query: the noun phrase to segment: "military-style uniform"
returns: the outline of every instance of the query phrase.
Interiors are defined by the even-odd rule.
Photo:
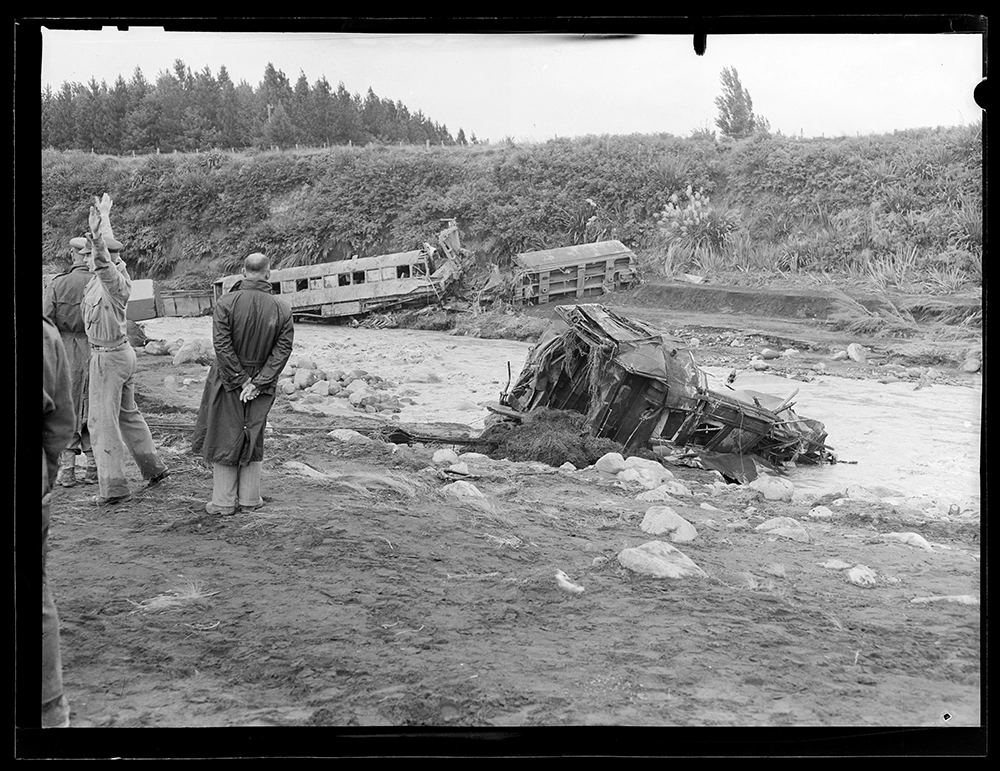
[[[90,347],[85,330],[81,309],[81,304],[86,287],[93,277],[86,263],[76,263],[68,270],[54,277],[43,294],[43,312],[57,327],[67,355],[72,382],[72,396],[76,411],[76,422],[73,437],[60,458],[60,469],[55,481],[60,485],[70,487],[76,483],[76,458],[82,451],[86,460],[85,483],[97,483],[97,474],[90,435],[87,422],[90,354]]]
[[[138,466],[143,477],[152,484],[166,476],[168,469],[159,457],[149,429],[135,402],[134,381],[136,370],[136,355],[127,337],[126,305],[131,291],[131,280],[124,262],[112,263],[103,235],[99,234],[94,238],[94,278],[87,286],[81,308],[85,328],[91,348],[88,423],[96,456],[100,496],[99,502],[113,503],[130,496],[130,489],[125,476],[123,447],[127,447]]]

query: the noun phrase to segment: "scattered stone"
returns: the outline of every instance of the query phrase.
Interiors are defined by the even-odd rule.
[[[697,530],[693,525],[668,506],[656,506],[648,509],[640,525],[640,529],[644,532],[655,535],[669,534],[670,540],[676,542],[691,541],[697,537]]]
[[[642,574],[660,578],[708,577],[706,573],[678,549],[663,541],[651,541],[637,547],[627,548],[618,553],[618,560],[622,567]]]
[[[344,388],[345,390],[352,394],[361,391],[369,391],[368,384],[363,379],[355,378],[348,381]]]
[[[761,357],[766,360],[770,360],[780,358],[781,353],[773,349],[767,348],[763,348],[760,353]]]
[[[648,502],[660,502],[670,504],[681,504],[681,502],[667,491],[665,484],[659,487],[641,493],[636,496],[636,500]]]
[[[689,347],[694,348],[700,347],[701,343],[700,338],[692,338],[689,342]]]
[[[849,358],[847,351],[839,351],[834,353],[832,357],[833,361],[840,361],[845,360]]]
[[[875,503],[880,501],[880,497],[870,490],[860,485],[851,485],[846,489],[845,494],[847,498],[858,501],[871,502]]]
[[[809,534],[801,524],[795,520],[788,517],[777,517],[765,521],[756,527],[755,530],[761,532],[765,532],[769,534],[787,538],[801,542],[810,542]]]
[[[297,388],[304,390],[316,383],[318,379],[314,371],[311,369],[298,368],[293,378]]]
[[[324,397],[317,393],[307,392],[303,397],[302,402],[312,404],[323,402]]]
[[[326,435],[343,442],[351,443],[372,441],[368,437],[352,429],[334,429]]]
[[[914,379],[919,378],[923,375],[923,370],[918,367],[911,367],[906,369],[907,376]]]
[[[831,559],[821,565],[824,568],[836,570],[843,570],[851,568],[852,564],[839,559]]]
[[[933,596],[912,598],[910,602],[918,604],[936,602],[945,602],[956,603],[966,605],[980,605],[979,599],[971,595],[950,595],[948,596]]]
[[[825,506],[816,506],[809,511],[807,515],[809,518],[818,519],[828,519],[834,516],[832,510]]]
[[[197,339],[191,341],[185,342],[176,352],[173,356],[172,363],[176,366],[187,363],[210,364],[214,361],[215,357],[214,345],[211,340],[203,339]]]
[[[858,363],[863,365],[867,363],[867,352],[865,348],[859,344],[853,343],[847,346],[847,353],[850,359]]]
[[[594,465],[597,470],[616,475],[626,469],[625,461],[623,457],[620,453],[612,452],[604,455],[596,461]]]
[[[433,462],[437,465],[442,465],[446,464],[451,465],[458,463],[458,456],[452,449],[439,449],[433,453]]]
[[[572,472],[577,471],[576,466],[570,462],[567,461],[559,467],[561,471],[562,470]]]
[[[449,466],[448,470],[452,472],[465,475],[469,475],[469,468],[466,462],[459,462]]]
[[[330,388],[329,382],[325,380],[319,380],[307,389],[310,393],[314,393],[323,396],[329,396]]]
[[[751,361],[751,366],[753,370],[759,371],[768,370],[770,366],[767,361],[760,359],[755,359]]]
[[[923,549],[930,552],[934,551],[931,545],[923,537],[916,533],[912,532],[898,533],[884,533],[882,537],[887,539],[899,541],[908,545]]]
[[[708,503],[701,503],[700,508],[705,510],[712,511],[722,511]]]
[[[475,452],[465,452],[458,455],[459,460],[466,461],[487,461],[491,460],[488,455]]]
[[[877,581],[875,573],[868,566],[857,564],[847,572],[847,580],[854,585],[863,586],[874,586]]]
[[[982,364],[980,359],[976,357],[970,357],[964,361],[960,368],[962,372],[973,373],[978,372],[981,368]]]
[[[794,490],[794,485],[788,480],[784,478],[761,474],[748,485],[752,489],[760,491],[767,500],[791,501]]]
[[[442,489],[443,492],[449,495],[460,499],[465,498],[484,499],[485,495],[474,485],[462,480],[445,485]]]
[[[826,372],[827,368],[825,362],[819,362],[810,367],[813,371],[821,374]]]
[[[484,409],[481,406],[471,401],[466,399],[461,402],[457,405],[457,409],[463,411],[478,411]]]
[[[690,497],[692,493],[689,488],[679,481],[671,480],[662,485],[658,489],[664,489],[666,493],[676,496],[686,496]]]
[[[143,348],[143,349],[146,354],[157,355],[169,355],[170,353],[168,343],[162,340],[155,340],[147,343]]]
[[[788,357],[796,355],[800,352],[793,348],[786,348],[782,353],[782,355]]]

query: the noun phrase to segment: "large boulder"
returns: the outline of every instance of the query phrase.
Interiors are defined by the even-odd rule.
[[[314,370],[300,367],[295,373],[294,377],[294,381],[297,388],[304,390],[309,388],[317,382],[318,378]]]
[[[689,521],[685,519],[668,506],[654,506],[647,510],[640,525],[640,529],[648,534],[657,535],[667,534],[672,542],[684,542],[694,540],[697,536],[697,530]]]
[[[793,484],[788,480],[784,478],[762,474],[747,485],[752,489],[760,491],[767,500],[787,501],[791,501],[794,490]]]
[[[600,471],[617,475],[617,474],[626,469],[625,460],[621,454],[616,452],[611,452],[604,455],[595,462],[595,468]]]
[[[187,363],[210,364],[214,361],[215,357],[214,345],[211,340],[205,339],[197,339],[184,342],[173,356],[172,363],[176,366]]]
[[[689,558],[673,546],[663,541],[656,540],[645,543],[637,547],[623,549],[618,556],[619,565],[635,572],[659,578],[707,577],[706,573]]]

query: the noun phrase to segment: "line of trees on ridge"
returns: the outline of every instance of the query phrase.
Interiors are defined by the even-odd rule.
[[[234,83],[223,65],[215,76],[207,66],[195,73],[179,58],[170,71],[160,71],[155,83],[148,82],[138,66],[128,81],[120,74],[111,87],[93,78],[86,84],[64,82],[56,92],[49,85],[42,91],[41,140],[43,148],[91,150],[103,154],[119,155],[268,147],[321,146],[376,143],[458,145],[479,143],[474,134],[468,140],[462,128],[454,138],[446,127],[418,111],[412,112],[402,102],[378,97],[370,87],[364,97],[349,92],[341,81],[335,90],[323,75],[310,86],[304,71],[293,86],[288,77],[269,62],[256,89],[244,80]]]

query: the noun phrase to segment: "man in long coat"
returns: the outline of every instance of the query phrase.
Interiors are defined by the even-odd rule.
[[[216,303],[213,318],[213,340],[216,357],[207,376],[193,438],[193,450],[213,465],[213,496],[205,510],[212,514],[234,514],[237,508],[256,509],[263,505],[260,490],[265,424],[274,400],[277,380],[287,362],[293,348],[293,324],[291,308],[285,300],[271,294],[269,259],[259,252],[245,258],[241,282]]]
[[[57,327],[68,357],[72,383],[72,396],[76,411],[76,425],[72,439],[60,457],[60,468],[55,481],[63,487],[73,487],[76,483],[76,457],[82,452],[86,461],[84,483],[93,484],[98,480],[90,434],[87,423],[89,376],[91,351],[81,311],[81,303],[87,286],[93,277],[87,263],[90,249],[84,236],[70,240],[73,262],[69,269],[53,278],[43,293],[43,312]]]

